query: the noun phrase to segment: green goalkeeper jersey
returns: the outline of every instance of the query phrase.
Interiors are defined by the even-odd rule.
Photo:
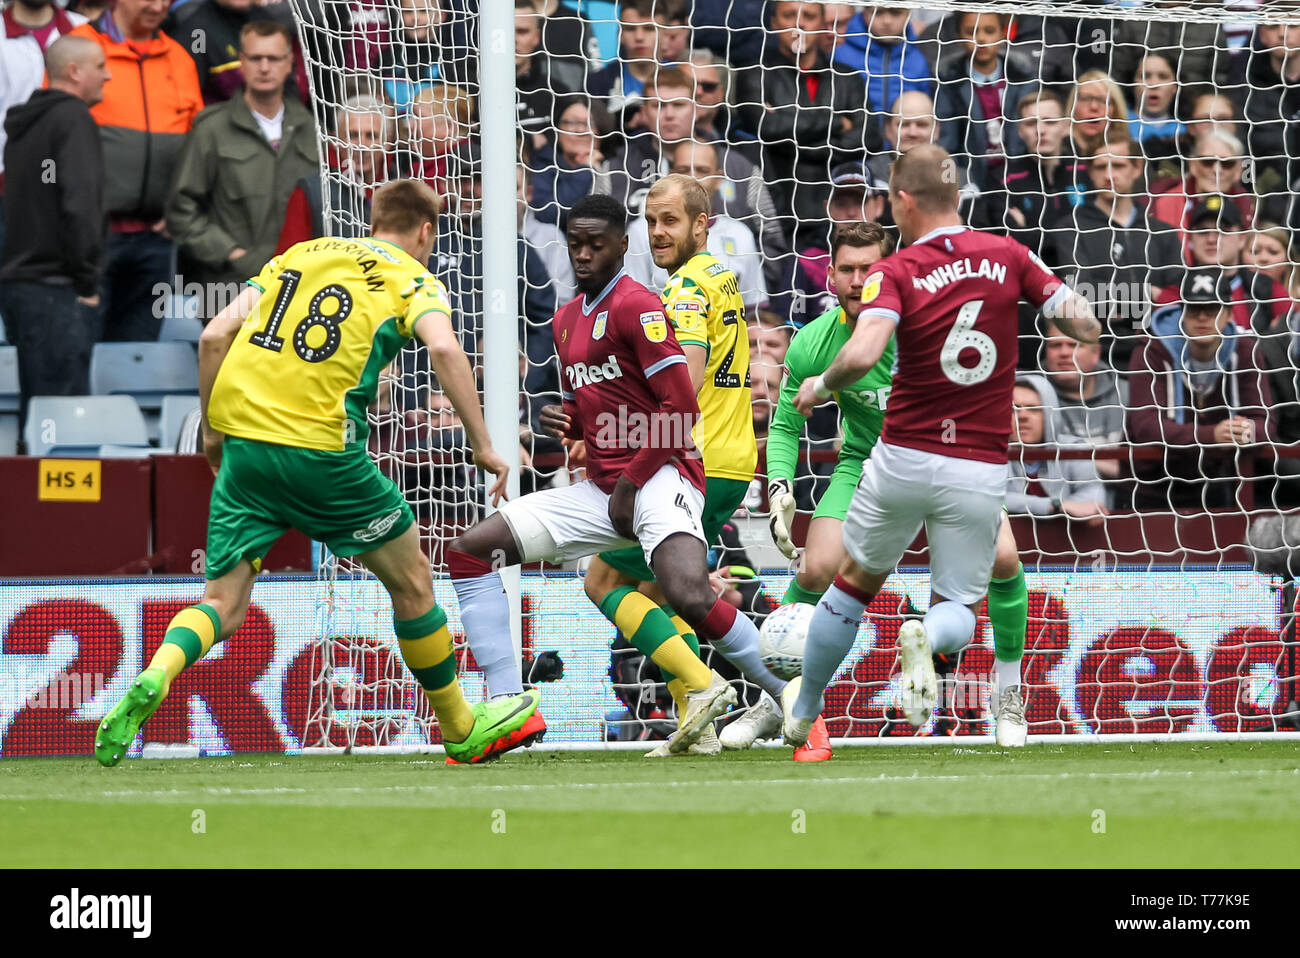
[[[767,477],[769,481],[779,478],[793,480],[801,435],[806,422],[793,405],[802,381],[823,374],[853,332],[842,308],[838,306],[817,318],[795,333],[788,350],[778,405],[771,420],[766,448]],[[890,391],[895,357],[895,341],[892,336],[880,361],[850,387],[835,392],[834,397],[841,410],[842,443],[839,456],[840,463],[856,462],[859,466],[870,454],[880,434]]]

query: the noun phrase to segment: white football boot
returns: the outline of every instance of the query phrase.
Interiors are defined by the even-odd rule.
[[[782,732],[784,743],[797,749],[805,745],[815,719],[799,719],[794,717],[793,708],[797,700],[801,685],[801,677],[797,677],[788,682],[782,693],[782,705],[784,716],[782,727]]]
[[[909,723],[919,728],[929,721],[937,701],[937,682],[929,640],[922,621],[913,619],[904,622],[900,629],[898,639],[901,659],[902,683],[902,707]]]
[[[998,747],[1013,748],[1023,747],[1026,743],[1028,729],[1021,692],[1021,686],[1017,685],[1000,692],[996,718],[996,739]]]
[[[654,749],[644,754],[646,758],[696,756],[715,756],[721,754],[722,746],[716,733],[711,725],[706,728],[697,741],[684,752],[676,753],[669,751],[669,741],[662,742]]]
[[[681,717],[679,729],[668,740],[668,750],[674,754],[683,754],[704,735],[706,728],[711,734],[713,730],[712,723],[737,702],[737,692],[717,671],[712,671],[712,680],[706,689],[687,693],[686,713]]]
[[[746,713],[726,726],[719,737],[721,748],[729,750],[741,750],[751,748],[757,739],[771,739],[780,733],[782,725],[782,711],[775,701],[767,692],[763,692],[758,703],[750,708]]]

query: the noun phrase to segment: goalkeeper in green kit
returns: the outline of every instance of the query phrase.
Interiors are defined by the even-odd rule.
[[[793,481],[804,417],[793,407],[801,382],[822,375],[851,335],[864,300],[872,298],[873,265],[893,251],[894,241],[877,223],[852,223],[839,226],[831,238],[830,283],[840,305],[815,319],[795,334],[789,347],[779,401],[770,424],[766,452],[771,532],[776,545],[789,559],[796,555],[791,533],[795,509]],[[815,508],[796,575],[781,602],[816,604],[833,579],[846,554],[841,529],[863,467],[880,434],[891,388],[896,346],[892,339],[878,364],[854,385],[835,394],[842,416],[842,445],[831,481]],[[994,634],[997,682],[997,741],[1003,747],[1024,745],[1027,729],[1021,687],[1020,666],[1025,639],[1028,598],[1022,566],[1008,520],[1003,518],[988,596],[988,611]],[[723,748],[748,748],[758,738],[773,738],[781,728],[781,714],[761,703],[726,728],[720,737]],[[936,672],[951,673],[956,666],[956,654],[936,657]]]

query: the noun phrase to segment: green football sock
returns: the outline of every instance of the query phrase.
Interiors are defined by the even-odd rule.
[[[822,593],[815,593],[808,590],[799,585],[797,578],[793,578],[782,599],[781,604],[801,603],[813,605],[817,604],[821,597]]]
[[[1028,603],[1028,597],[1023,565],[1019,565],[1015,575],[1006,579],[990,579],[987,600],[988,613],[994,635],[995,657],[1003,662],[1019,662],[1023,656],[1026,636]]]

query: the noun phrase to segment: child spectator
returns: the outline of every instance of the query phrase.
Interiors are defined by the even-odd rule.
[[[1025,152],[1014,125],[1020,99],[1038,88],[1036,63],[1021,51],[1009,51],[1007,41],[1009,14],[968,12],[959,14],[960,52],[939,66],[939,91],[936,101],[936,114],[940,122],[940,142],[967,172],[971,180],[982,190],[1003,180],[1007,156]]]
[[[1269,277],[1242,265],[1242,255],[1248,240],[1238,207],[1225,197],[1211,195],[1196,205],[1189,217],[1191,264],[1196,267],[1207,266],[1220,268],[1229,283],[1234,321],[1239,330],[1261,332],[1291,310],[1291,301],[1286,288]],[[1172,291],[1168,291],[1162,300],[1172,299]]]
[[[872,114],[883,117],[902,93],[916,91],[934,97],[934,70],[919,45],[907,8],[875,5],[866,7],[848,22],[843,41],[834,50],[834,60],[862,73],[866,79],[869,110]]]

